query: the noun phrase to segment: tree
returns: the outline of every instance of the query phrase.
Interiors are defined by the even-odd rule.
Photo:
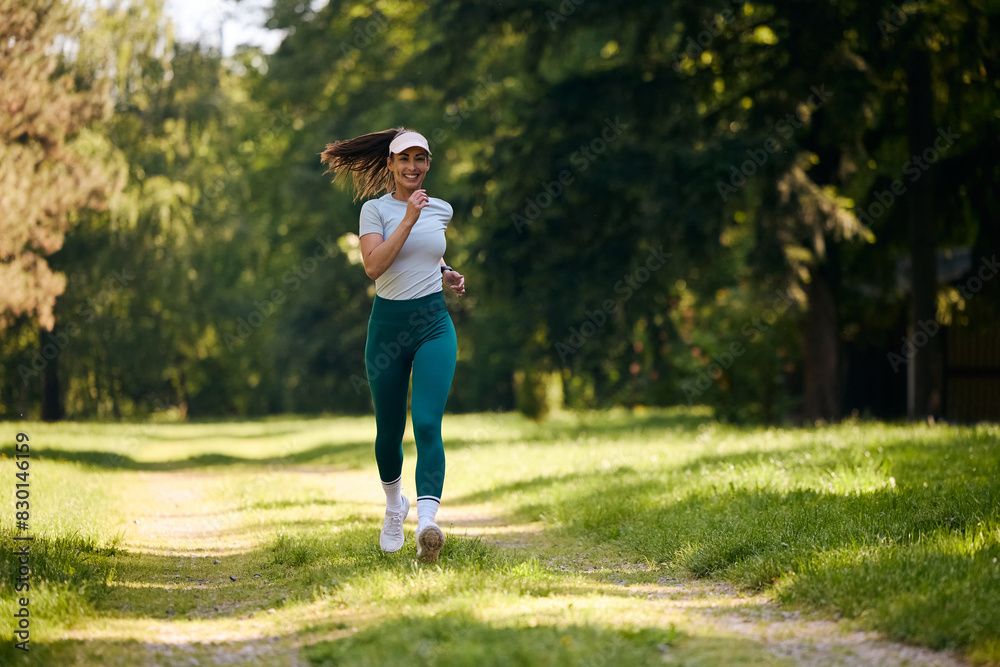
[[[52,271],[44,258],[59,249],[80,208],[101,208],[116,185],[116,177],[105,166],[106,143],[86,129],[111,114],[108,80],[80,80],[74,67],[70,36],[79,28],[80,8],[63,0],[0,0],[0,211],[0,285],[0,332],[20,316],[36,317],[42,327],[50,331],[54,325],[53,306],[65,287],[65,277]]]

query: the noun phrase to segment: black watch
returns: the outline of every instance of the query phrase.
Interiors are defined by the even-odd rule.
[[[454,270],[451,266],[445,265],[441,267],[441,271],[442,275],[447,270],[455,271]]]

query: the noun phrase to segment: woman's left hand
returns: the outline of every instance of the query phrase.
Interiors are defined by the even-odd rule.
[[[443,275],[444,284],[455,292],[460,298],[465,292],[464,276],[456,271],[452,270],[446,270]]]

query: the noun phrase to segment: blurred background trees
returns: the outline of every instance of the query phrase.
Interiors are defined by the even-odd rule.
[[[273,55],[247,45],[226,56],[206,45],[176,42],[158,0],[139,0],[80,10],[61,1],[1,2],[0,125],[0,415],[84,418],[242,416],[286,412],[353,412],[370,410],[362,354],[373,287],[362,271],[356,235],[360,204],[322,173],[317,154],[331,141],[402,124],[426,134],[435,156],[426,189],[455,206],[446,259],[467,276],[468,295],[451,306],[461,342],[450,410],[518,409],[537,417],[554,408],[691,403],[711,405],[726,420],[836,419],[855,410],[877,416],[999,417],[959,411],[967,396],[1000,396],[1000,371],[983,363],[1000,346],[996,334],[998,215],[996,150],[998,113],[997,9],[985,0],[917,3],[672,1],[566,2],[275,2],[268,25],[288,35]]]

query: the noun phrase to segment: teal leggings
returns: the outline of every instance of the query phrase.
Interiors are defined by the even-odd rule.
[[[365,353],[366,370],[374,407],[377,429],[375,452],[381,481],[390,483],[400,478],[403,459],[402,440],[405,428],[408,387],[412,370],[413,389],[411,407],[413,431],[417,449],[416,490],[417,498],[431,498],[440,501],[445,473],[445,459],[441,431],[443,415],[455,368],[457,353],[456,333],[441,292],[409,300],[389,300],[376,296],[369,323]]]

